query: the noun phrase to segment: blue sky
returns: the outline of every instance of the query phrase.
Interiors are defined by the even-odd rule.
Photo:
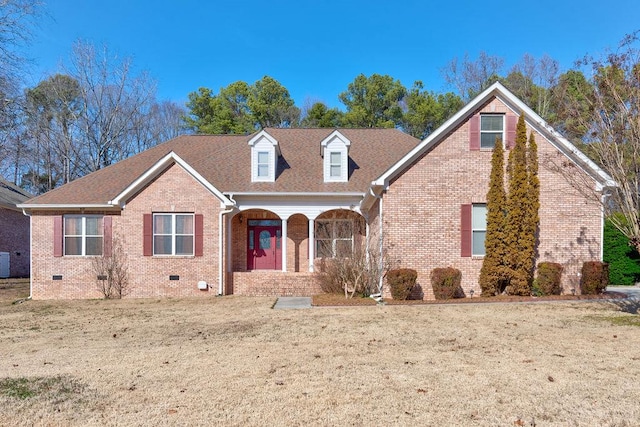
[[[184,103],[189,92],[204,86],[215,90],[239,80],[252,83],[266,75],[273,77],[289,90],[297,105],[303,107],[305,100],[322,101],[331,106],[343,107],[337,97],[358,74],[389,74],[409,88],[415,80],[423,80],[426,89],[440,92],[447,89],[440,70],[455,57],[462,58],[467,52],[473,60],[482,51],[504,58],[508,69],[526,53],[538,58],[546,54],[559,61],[562,71],[570,68],[575,60],[587,53],[599,53],[616,46],[624,35],[640,28],[640,3],[636,0],[613,0],[608,2],[549,0],[523,2],[496,0],[492,1],[344,0],[289,1],[283,0],[170,1],[166,0],[50,0],[45,7],[47,15],[41,19],[28,54],[32,62],[29,79],[32,85],[60,69],[60,65],[68,60],[74,40],[83,39],[107,47],[122,56],[132,56],[135,67],[148,71],[158,84],[158,98]]]

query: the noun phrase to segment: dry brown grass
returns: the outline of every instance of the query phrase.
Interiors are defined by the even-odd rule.
[[[564,302],[533,304],[491,304],[376,306],[273,310],[274,298],[223,297],[208,299],[53,301],[30,301],[13,305],[4,298],[0,304],[0,425],[145,425],[154,426],[177,425],[427,425],[500,426],[529,425],[534,419],[537,426],[636,426],[640,417],[640,327],[634,322],[616,319],[637,318],[608,302]]]

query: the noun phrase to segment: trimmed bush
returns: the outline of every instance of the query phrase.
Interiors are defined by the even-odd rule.
[[[435,298],[438,300],[457,298],[462,298],[465,296],[461,286],[461,271],[452,267],[448,267],[446,268],[436,268],[432,270],[430,277],[432,287]]]
[[[561,283],[561,278],[563,267],[561,264],[549,262],[543,262],[538,264],[537,277],[534,282],[534,295],[542,296],[547,295],[560,295],[562,290]]]
[[[580,285],[581,293],[586,295],[601,294],[609,284],[609,279],[608,264],[597,261],[588,261],[583,263]]]
[[[389,271],[386,276],[387,282],[389,285],[393,300],[407,300],[417,280],[417,274],[416,270],[410,269],[395,269]]]

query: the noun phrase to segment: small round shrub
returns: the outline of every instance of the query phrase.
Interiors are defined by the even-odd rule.
[[[608,264],[597,261],[588,261],[583,263],[580,285],[581,293],[587,295],[599,294],[603,292],[609,284],[609,279]]]
[[[537,277],[534,283],[534,294],[539,296],[550,295],[560,295],[562,290],[561,283],[561,279],[563,268],[562,264],[549,262],[543,262],[538,264]]]
[[[446,268],[436,268],[432,270],[430,277],[433,292],[436,299],[439,300],[457,298],[462,298],[465,296],[461,286],[461,271],[452,267],[448,267]]]
[[[392,297],[395,300],[407,300],[416,283],[417,278],[417,274],[416,270],[410,269],[395,269],[387,272],[386,279],[389,285]]]

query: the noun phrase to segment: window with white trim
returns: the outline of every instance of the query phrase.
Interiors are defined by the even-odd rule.
[[[330,166],[329,164],[330,172],[330,178],[335,179],[340,179],[342,176],[342,152],[336,151],[332,151],[330,154]]]
[[[486,204],[472,204],[472,256],[484,256],[485,254],[486,221]]]
[[[495,145],[497,140],[505,141],[504,132],[504,114],[480,114],[480,148],[493,148]]]
[[[269,178],[269,152],[263,151],[257,152],[257,178]]]
[[[354,224],[352,220],[348,219],[320,219],[315,221],[316,256],[319,258],[341,258],[349,256],[353,253],[354,243]]]
[[[69,256],[101,256],[103,253],[103,220],[102,216],[64,215],[64,255]]]
[[[182,256],[194,255],[194,214],[176,213],[158,213],[153,215],[153,255]]]

